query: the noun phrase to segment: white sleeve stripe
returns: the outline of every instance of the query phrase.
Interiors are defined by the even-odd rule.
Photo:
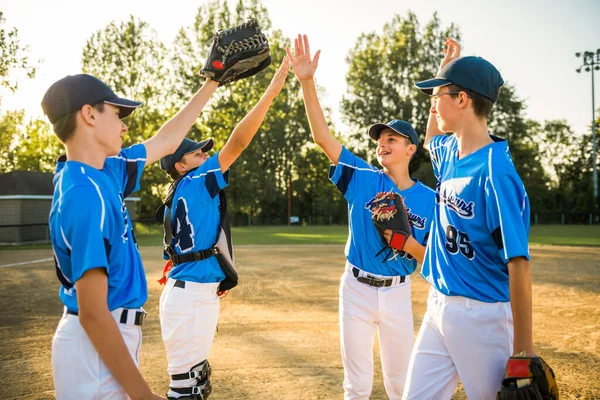
[[[373,172],[374,173],[378,173],[379,171],[375,169],[367,168],[361,168],[351,165],[342,162],[338,162],[338,165],[343,165],[345,166],[356,170]]]
[[[100,230],[103,231],[103,227],[105,218],[105,205],[104,200],[102,196],[98,185],[89,177],[88,178],[92,183],[95,187],[98,194],[100,198],[102,207],[101,216],[100,226]]]
[[[60,226],[61,235],[63,240],[65,244],[69,250],[72,250],[72,246],[70,244],[67,240],[63,230],[62,226]]]
[[[123,160],[127,162],[137,162],[146,161],[146,158],[143,158],[129,159],[119,156],[111,156],[106,158],[113,158]]]
[[[502,222],[503,221],[502,216],[499,200],[494,185],[492,175],[492,152],[493,148],[490,148],[489,151],[488,159],[489,179],[491,186],[493,192],[495,197],[498,210],[500,225],[501,232],[505,259],[508,259],[507,247],[505,237],[504,238],[505,233]]]

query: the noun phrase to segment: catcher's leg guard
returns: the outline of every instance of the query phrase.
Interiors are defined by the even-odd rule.
[[[196,379],[196,384],[192,386],[180,388],[170,387],[170,391],[167,395],[167,399],[207,400],[212,391],[212,387],[210,382],[211,368],[207,359],[195,365],[190,370],[190,372],[179,374],[171,375],[171,380],[181,380]],[[173,394],[179,394],[181,397],[174,397]]]

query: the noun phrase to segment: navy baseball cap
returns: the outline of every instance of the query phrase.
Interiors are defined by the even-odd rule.
[[[401,120],[392,120],[387,124],[379,123],[372,125],[369,129],[368,134],[372,139],[377,140],[384,129],[390,129],[394,131],[400,135],[408,138],[414,144],[418,146],[419,141],[418,136],[411,124],[405,121]]]
[[[196,142],[185,137],[182,142],[178,148],[174,153],[164,157],[160,159],[160,168],[166,172],[170,173],[174,167],[176,162],[178,162],[184,155],[195,151],[201,149],[205,153],[211,150],[214,146],[214,142],[212,138],[210,138],[200,142]]]
[[[85,105],[94,105],[100,103],[110,104],[119,107],[120,111],[119,116],[122,119],[130,115],[130,114],[143,103],[122,98],[116,95],[110,87],[96,77],[86,74],[79,74],[75,75],[69,75],[52,84],[45,94],[41,104],[44,112],[48,117],[51,123],[55,124],[64,117],[75,111],[79,110]]]
[[[428,95],[432,95],[434,88],[454,84],[466,89],[470,90],[487,98],[495,103],[498,98],[499,89],[505,84],[499,71],[489,62],[481,57],[469,56],[464,56],[451,61],[439,72],[437,76],[431,79],[415,83],[415,86]]]

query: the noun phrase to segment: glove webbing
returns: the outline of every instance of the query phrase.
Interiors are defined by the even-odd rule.
[[[263,33],[259,33],[257,34],[242,40],[238,41],[233,41],[225,48],[219,46],[217,49],[219,52],[223,53],[223,62],[225,62],[228,56],[234,54],[244,51],[255,49],[264,46],[267,42],[267,40]]]
[[[219,38],[222,36],[227,35],[247,27],[255,27],[260,28],[258,23],[255,18],[251,18],[246,22],[244,23],[226,30],[222,30],[218,31],[215,35],[215,37]]]

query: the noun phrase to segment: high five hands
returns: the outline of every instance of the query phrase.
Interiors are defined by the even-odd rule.
[[[310,46],[307,35],[299,35],[295,40],[294,51],[293,55],[289,47],[286,47],[286,51],[289,59],[290,59],[292,68],[296,77],[300,82],[313,79],[315,72],[317,68],[320,54],[320,50],[317,51],[312,59],[311,58]]]

